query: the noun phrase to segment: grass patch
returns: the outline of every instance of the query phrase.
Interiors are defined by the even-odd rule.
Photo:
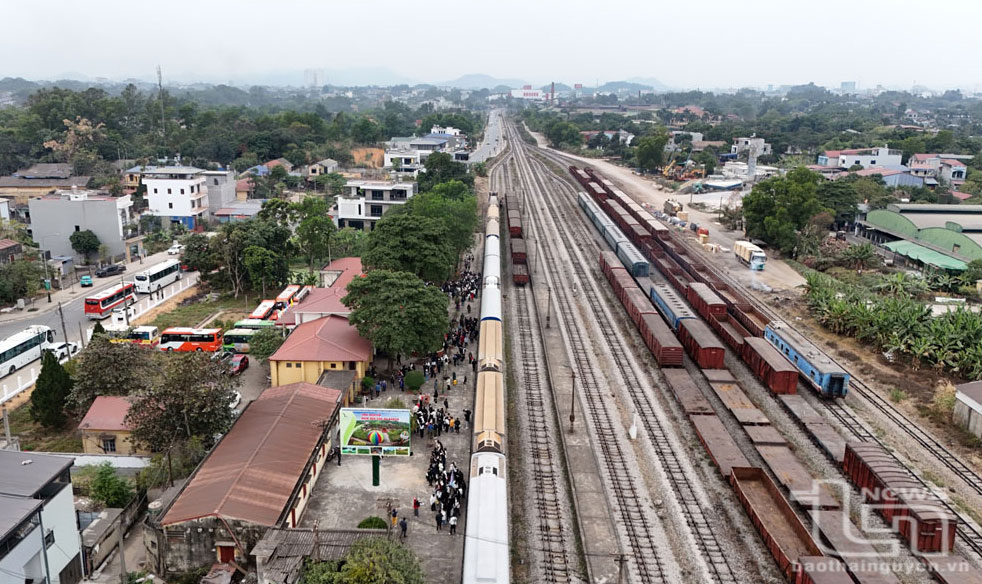
[[[237,299],[228,294],[223,294],[213,301],[206,295],[199,295],[183,301],[171,311],[158,315],[151,324],[161,330],[171,327],[193,327],[209,316],[219,311],[236,311],[246,314],[250,313],[261,300],[257,295],[240,295]]]
[[[50,430],[33,421],[30,415],[30,403],[28,402],[9,412],[9,418],[12,434],[19,436],[21,447],[24,451],[59,452],[82,452],[82,442],[81,435],[76,431],[77,421],[70,418],[63,429],[57,430]]]
[[[357,527],[360,529],[387,529],[388,525],[385,520],[377,516],[370,516],[358,523]]]
[[[938,475],[930,471],[924,471],[922,476],[926,480],[940,487],[945,488],[947,484]]]
[[[890,400],[895,403],[899,403],[909,398],[906,392],[898,388],[893,388],[890,392]]]

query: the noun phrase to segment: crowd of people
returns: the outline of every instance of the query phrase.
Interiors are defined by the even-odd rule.
[[[442,531],[446,525],[451,535],[456,534],[456,528],[466,494],[466,485],[463,472],[452,462],[447,467],[446,449],[438,439],[431,453],[429,468],[427,472],[427,481],[434,489],[429,500],[431,511],[435,513],[435,518],[437,531]]]

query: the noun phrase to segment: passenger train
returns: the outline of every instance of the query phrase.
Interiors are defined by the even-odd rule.
[[[510,581],[509,539],[504,389],[502,367],[503,361],[500,218],[498,196],[493,191],[489,197],[489,207],[485,235],[478,355],[479,370],[476,381],[476,403],[474,413],[473,438],[474,442],[469,471],[469,487],[462,582],[466,584],[490,583],[505,584]]]

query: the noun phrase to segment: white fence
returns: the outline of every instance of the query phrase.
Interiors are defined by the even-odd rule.
[[[162,297],[156,293],[142,298],[128,308],[130,319],[134,319],[165,302],[174,296],[197,284],[199,279],[198,274],[190,274],[168,287],[162,290]],[[40,372],[40,361],[35,361],[31,365],[12,374],[3,379],[0,386],[0,404],[5,403],[23,391],[33,386]],[[85,342],[91,340],[92,326],[85,330],[86,337]],[[63,359],[62,363],[68,360]]]

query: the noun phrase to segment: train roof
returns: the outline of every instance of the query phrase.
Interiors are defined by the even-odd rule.
[[[808,359],[812,365],[826,373],[839,373],[846,374],[845,370],[812,343],[806,339],[802,335],[782,321],[771,321],[767,327],[780,337],[800,355]]]

